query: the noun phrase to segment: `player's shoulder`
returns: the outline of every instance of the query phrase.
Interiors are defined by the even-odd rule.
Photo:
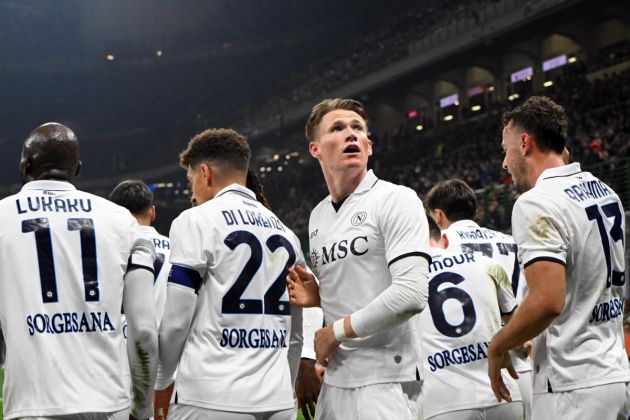
[[[385,196],[397,196],[414,199],[420,200],[415,190],[403,185],[397,184],[381,179],[379,179],[374,185],[373,189],[375,193]]]

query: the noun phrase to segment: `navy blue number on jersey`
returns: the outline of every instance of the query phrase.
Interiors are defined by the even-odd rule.
[[[156,257],[154,263],[154,283],[156,282],[165,262],[165,254],[160,253],[156,253]]]
[[[286,279],[289,267],[293,266],[296,260],[296,254],[290,242],[284,237],[280,235],[272,235],[265,244],[272,253],[283,247],[288,253],[289,257],[282,271],[265,293],[263,300],[257,299],[242,299],[242,295],[245,290],[262,264],[263,260],[263,248],[258,238],[249,231],[236,231],[226,237],[224,243],[232,250],[243,244],[249,246],[251,254],[248,260],[232,286],[224,296],[222,300],[222,314],[255,314],[290,315],[289,302],[280,300],[286,289]]]
[[[601,239],[607,267],[606,280],[606,287],[617,286],[623,286],[625,283],[623,268],[616,270],[612,267],[611,254],[611,244],[609,236],[613,243],[621,242],[623,248],[623,228],[621,224],[622,220],[621,212],[617,202],[612,202],[600,207],[597,205],[590,206],[585,209],[589,220],[596,221]],[[606,228],[604,222],[601,212],[608,218],[613,217],[613,225],[609,232],[606,232]]]
[[[429,283],[429,293],[428,302],[433,322],[437,330],[444,335],[450,337],[460,337],[465,335],[473,329],[476,322],[476,313],[471,296],[463,290],[456,287],[445,287],[438,291],[441,285],[445,283],[456,285],[464,281],[464,277],[458,274],[450,272],[443,272],[433,277]],[[457,325],[453,325],[448,322],[444,314],[443,307],[444,303],[450,299],[455,299],[461,304],[464,316],[462,322]]]
[[[51,232],[48,218],[36,218],[22,221],[22,233],[28,233],[33,232],[35,237],[40,277],[42,298],[44,303],[58,302],[56,277],[53,256]],[[90,301],[98,301],[100,297],[97,273],[96,246],[94,227],[92,219],[86,218],[72,218],[67,220],[67,230],[72,231],[79,231],[85,300]]]
[[[516,244],[510,243],[497,243],[500,254],[504,255],[514,254],[514,260],[511,281],[513,293],[516,297],[520,279],[520,269],[517,257],[517,248]],[[493,247],[491,243],[467,243],[465,244],[461,244],[462,251],[463,253],[478,252],[489,258],[493,258]]]

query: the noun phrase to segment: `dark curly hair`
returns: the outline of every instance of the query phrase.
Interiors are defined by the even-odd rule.
[[[186,169],[190,166],[194,167],[201,163],[206,163],[218,165],[225,165],[231,169],[246,173],[248,168],[251,152],[250,148],[245,138],[237,132],[231,129],[218,128],[220,129],[209,129],[202,132],[193,137],[189,142],[187,147],[180,155],[180,165]]]
[[[564,108],[557,104],[547,97],[541,96],[532,96],[519,106],[514,109],[503,114],[503,126],[509,125],[510,120],[516,126],[533,136],[536,143],[543,152],[548,152],[552,151],[561,154],[566,145],[568,122]]]

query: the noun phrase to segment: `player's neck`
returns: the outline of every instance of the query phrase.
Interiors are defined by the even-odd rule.
[[[239,177],[233,176],[235,177],[216,178],[213,180],[212,189],[212,199],[221,191],[231,185],[236,184],[243,187],[246,187],[246,181],[243,177]]]
[[[529,185],[534,186],[541,175],[545,170],[560,167],[565,165],[561,155],[550,153],[542,154],[541,152],[537,159],[532,159],[528,175],[528,179]]]
[[[353,193],[367,174],[367,168],[363,168],[359,171],[352,171],[348,170],[337,172],[330,172],[324,171],[324,175],[329,192],[333,202],[339,203]]]

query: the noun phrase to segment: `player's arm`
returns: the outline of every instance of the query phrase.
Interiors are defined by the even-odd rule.
[[[123,304],[127,322],[127,351],[130,367],[132,386],[132,404],[129,415],[138,418],[149,418],[151,414],[152,389],[155,382],[157,367],[158,343],[153,300],[146,297],[153,295],[153,265],[154,251],[151,243],[147,241],[137,246],[132,255],[124,279]]]
[[[166,388],[173,382],[173,377],[183,350],[185,342],[191,326],[197,299],[197,293],[201,285],[201,277],[197,271],[174,264],[171,269],[167,287],[167,295],[164,314],[160,327],[159,338],[159,364],[157,380],[155,388],[160,391]]]
[[[322,377],[321,373],[316,366],[316,359],[314,347],[314,341],[315,331],[323,327],[323,314],[321,308],[305,308],[303,311],[303,336],[304,340],[295,387],[296,396],[298,401],[298,409],[300,409],[305,419],[309,419],[314,416],[314,410],[322,385]]]
[[[565,304],[566,283],[565,272],[566,245],[564,241],[565,236],[561,231],[565,228],[557,222],[560,218],[551,216],[548,209],[542,207],[540,202],[528,197],[521,197],[514,208],[512,220],[518,222],[513,224],[514,236],[517,242],[521,258],[524,262],[526,279],[529,290],[508,324],[495,335],[488,350],[488,370],[493,391],[498,400],[510,400],[510,395],[501,377],[501,367],[507,367],[508,351],[535,337],[545,330],[562,311]],[[530,234],[531,229],[545,232],[544,241],[537,235]]]

